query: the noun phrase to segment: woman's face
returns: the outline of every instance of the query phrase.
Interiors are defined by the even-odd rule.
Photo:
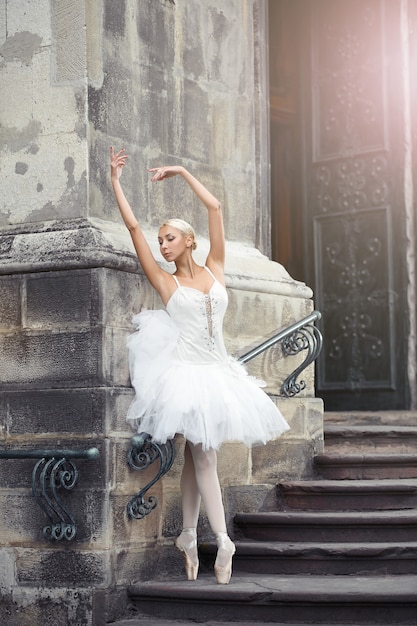
[[[168,261],[174,261],[180,257],[190,247],[190,243],[192,243],[192,238],[189,236],[185,236],[177,229],[169,225],[165,225],[160,228],[158,235],[158,238],[161,254]]]

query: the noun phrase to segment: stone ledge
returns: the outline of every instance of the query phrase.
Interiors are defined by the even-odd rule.
[[[141,271],[128,233],[124,225],[98,220],[75,219],[58,222],[46,222],[42,224],[30,224],[9,229],[0,235],[0,275],[30,272],[92,267],[105,267],[131,272]],[[259,251],[248,244],[237,242],[227,242],[227,261],[226,266],[227,286],[235,289],[310,299],[313,291],[303,283],[293,280],[281,265],[270,260]],[[195,254],[196,262],[203,263],[208,251],[209,244],[207,240],[199,238],[199,247]],[[156,232],[145,230],[145,235],[157,260],[159,255]],[[161,265],[169,271],[170,265],[161,260]]]

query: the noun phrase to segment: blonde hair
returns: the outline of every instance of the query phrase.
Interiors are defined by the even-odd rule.
[[[160,227],[166,226],[170,226],[176,229],[182,233],[186,237],[192,237],[193,240],[192,245],[192,250],[195,250],[197,247],[197,243],[195,240],[195,232],[192,226],[186,221],[179,218],[171,218],[163,223]]]

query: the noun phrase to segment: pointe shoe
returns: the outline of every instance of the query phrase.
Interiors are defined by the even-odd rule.
[[[218,548],[216,560],[214,567],[215,576],[218,584],[228,584],[230,580],[232,571],[232,559],[235,552],[235,546],[234,544],[225,532],[215,534]],[[225,564],[220,565],[221,561]]]
[[[183,553],[184,562],[187,580],[195,580],[197,579],[199,564],[197,548],[196,528],[187,528],[182,530],[182,531],[175,541],[175,546]]]

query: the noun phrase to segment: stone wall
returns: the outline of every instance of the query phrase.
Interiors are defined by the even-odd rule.
[[[138,268],[129,237],[121,223],[109,183],[108,146],[126,147],[131,157],[124,176],[124,187],[156,253],[156,230],[161,221],[176,212],[195,224],[199,241],[197,260],[202,262],[207,249],[205,213],[179,179],[151,188],[146,169],[160,163],[181,163],[192,170],[223,202],[228,241],[227,280],[230,302],[224,333],[230,352],[240,353],[269,334],[311,312],[311,291],[262,254],[268,243],[268,191],[262,183],[267,145],[263,140],[265,84],[257,50],[262,40],[261,3],[244,0],[190,0],[173,5],[167,0],[71,0],[20,2],[0,1],[0,109],[1,171],[4,192],[0,200],[0,448],[99,448],[100,459],[77,461],[80,481],[65,500],[77,521],[78,535],[74,542],[48,542],[41,536],[46,517],[31,495],[32,460],[0,460],[0,621],[11,626],[103,624],[124,610],[126,585],[133,579],[180,572],[182,564],[171,545],[180,524],[179,479],[183,442],[177,441],[177,461],[169,474],[152,490],[160,504],[147,519],[133,522],[126,516],[126,503],[153,472],[140,476],[128,468],[126,457],[131,435],[124,418],[132,395],[128,375],[125,342],[135,311],[162,306]],[[229,524],[235,511],[270,507],[271,490],[278,478],[310,476],[313,452],[322,446],[322,404],[314,395],[313,368],[308,368],[306,390],[295,400],[276,399],[292,428],[282,439],[251,451],[237,444],[228,444],[220,451],[219,462]],[[267,379],[269,392],[276,395],[282,381],[297,362],[264,355],[249,365],[250,372]],[[201,536],[210,536],[202,515]]]

